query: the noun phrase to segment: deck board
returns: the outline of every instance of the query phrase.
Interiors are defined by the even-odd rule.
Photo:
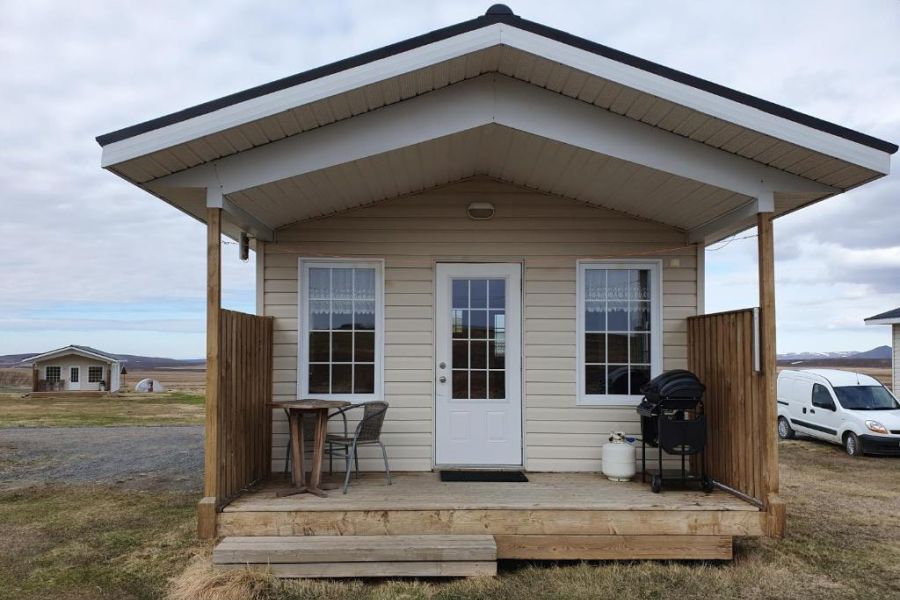
[[[223,510],[227,513],[250,512],[432,511],[487,510],[624,511],[739,511],[758,512],[758,508],[725,492],[717,491],[710,494],[691,490],[665,490],[659,494],[652,493],[648,485],[638,482],[613,482],[597,474],[573,473],[528,473],[529,483],[455,483],[441,482],[436,473],[401,473],[394,476],[393,485],[388,486],[383,475],[372,473],[353,481],[347,496],[337,490],[330,492],[326,499],[307,494],[278,498],[274,495],[285,483],[273,482],[240,497]]]

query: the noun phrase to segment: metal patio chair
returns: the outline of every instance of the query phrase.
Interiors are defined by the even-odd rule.
[[[331,433],[326,435],[326,452],[329,457],[329,471],[333,473],[333,457],[345,458],[345,478],[343,493],[347,493],[352,472],[351,463],[352,458],[358,479],[359,473],[358,447],[365,445],[378,445],[381,449],[384,462],[388,485],[391,485],[391,475],[386,450],[380,439],[381,432],[384,420],[388,407],[388,403],[381,401],[374,401],[359,404],[341,409],[329,416],[329,420],[339,415],[343,418],[343,434]],[[352,435],[348,431],[347,412],[362,408],[364,412]]]

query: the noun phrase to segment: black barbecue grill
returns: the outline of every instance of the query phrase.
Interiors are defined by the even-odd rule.
[[[705,473],[702,454],[706,444],[706,426],[702,399],[706,388],[693,373],[685,370],[671,370],[661,374],[639,388],[644,397],[637,409],[641,418],[642,446],[642,482],[650,475],[651,490],[656,493],[661,490],[664,482],[678,482],[684,485],[698,481],[704,491],[713,490],[713,481]],[[681,457],[681,470],[663,470],[663,452]],[[686,456],[699,455],[700,475],[688,474]],[[658,467],[647,469],[646,448],[658,448]]]

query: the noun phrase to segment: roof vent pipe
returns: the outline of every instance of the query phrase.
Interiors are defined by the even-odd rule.
[[[493,5],[488,8],[485,14],[487,16],[515,16],[514,12],[510,9],[507,5],[498,3]]]

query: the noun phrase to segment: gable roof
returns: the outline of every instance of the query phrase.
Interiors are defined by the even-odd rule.
[[[642,70],[795,122],[872,148],[894,154],[898,149],[897,145],[874,137],[791,109],[783,106],[612,48],[517,16],[505,5],[495,4],[482,16],[329,64],[296,74],[99,136],[95,140],[103,146],[222,109],[245,101],[263,96],[421,47],[494,24],[502,23]]]
[[[236,240],[242,232],[257,240],[273,241],[277,231],[290,225],[477,176],[486,176],[519,186],[591,204],[683,230],[689,242],[709,243],[752,226],[759,211],[780,216],[889,174],[891,156],[897,146],[521,18],[502,5],[494,5],[484,16],[99,137],[103,167],[203,222],[210,207],[223,209],[223,233]]]
[[[893,324],[900,324],[900,308],[895,308],[895,309],[884,312],[865,319],[864,322],[868,325]]]
[[[67,346],[46,352],[32,357],[22,362],[32,364],[36,362],[52,358],[69,354],[77,354],[89,358],[93,358],[110,362],[118,362],[123,363],[127,362],[117,356],[88,346],[71,344]]]

